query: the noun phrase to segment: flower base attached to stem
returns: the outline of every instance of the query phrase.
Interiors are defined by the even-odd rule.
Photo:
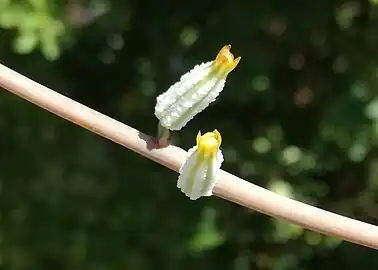
[[[169,145],[170,132],[169,129],[166,128],[162,126],[160,122],[159,121],[158,127],[157,142],[160,147],[165,147]]]

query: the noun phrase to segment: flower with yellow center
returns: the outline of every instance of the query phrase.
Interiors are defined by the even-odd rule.
[[[241,57],[234,58],[234,56],[230,51],[232,45],[225,45],[219,52],[215,60],[197,65],[191,70],[182,76],[179,81],[172,85],[168,90],[157,97],[157,103],[155,107],[155,114],[159,121],[159,130],[158,139],[168,139],[169,135],[169,130],[179,130],[183,127],[196,115],[206,108],[209,104],[213,102],[223,89],[228,75],[239,63]]]
[[[217,180],[217,174],[223,161],[223,155],[220,149],[222,139],[220,134],[216,129],[212,132],[209,132],[202,135],[200,131],[197,136],[196,142],[197,144],[188,151],[186,160],[181,167],[179,172],[180,174],[178,179],[177,186],[187,196],[192,200],[195,200],[203,196],[210,196]]]

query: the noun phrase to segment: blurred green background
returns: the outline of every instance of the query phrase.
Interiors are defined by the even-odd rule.
[[[254,183],[289,197],[374,224],[378,224],[378,1],[290,1],[268,0],[231,1],[103,0],[18,0],[0,0],[0,61],[9,67],[82,103],[151,135],[156,135],[157,120],[154,116],[155,98],[196,64],[213,59],[223,45],[232,44],[232,52],[243,59],[231,74],[219,99],[174,136],[178,145],[186,150],[193,146],[198,129],[204,132],[217,128],[223,135],[224,169]],[[49,269],[103,270],[196,269],[274,270],[297,269],[377,269],[378,257],[375,251],[318,234],[268,217],[214,197],[191,202],[176,187],[177,174],[130,151],[59,118],[5,91],[0,92],[1,163],[0,168],[0,270]]]

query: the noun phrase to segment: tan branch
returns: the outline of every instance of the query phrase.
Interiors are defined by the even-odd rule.
[[[169,168],[177,172],[181,164],[185,151],[172,145],[162,149],[151,149],[147,146],[154,143],[154,138],[141,133],[137,130],[89,108],[31,80],[20,74],[0,64],[0,86],[18,96],[31,102],[40,107],[125,147]],[[329,212],[279,195],[248,182],[229,173],[222,171],[220,178],[214,189],[214,194],[219,197],[265,214],[296,224],[314,231],[346,240],[354,243],[373,248],[378,250],[378,227],[367,223],[362,222]]]

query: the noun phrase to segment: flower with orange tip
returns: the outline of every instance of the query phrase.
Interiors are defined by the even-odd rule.
[[[191,70],[182,76],[179,81],[172,85],[168,90],[157,97],[157,102],[155,108],[155,114],[159,121],[159,139],[166,139],[169,134],[169,130],[179,130],[185,126],[193,117],[208,107],[210,103],[214,102],[217,97],[223,89],[228,75],[239,63],[241,57],[234,58],[234,56],[230,51],[232,45],[225,45],[219,52],[214,60],[196,66]]]

